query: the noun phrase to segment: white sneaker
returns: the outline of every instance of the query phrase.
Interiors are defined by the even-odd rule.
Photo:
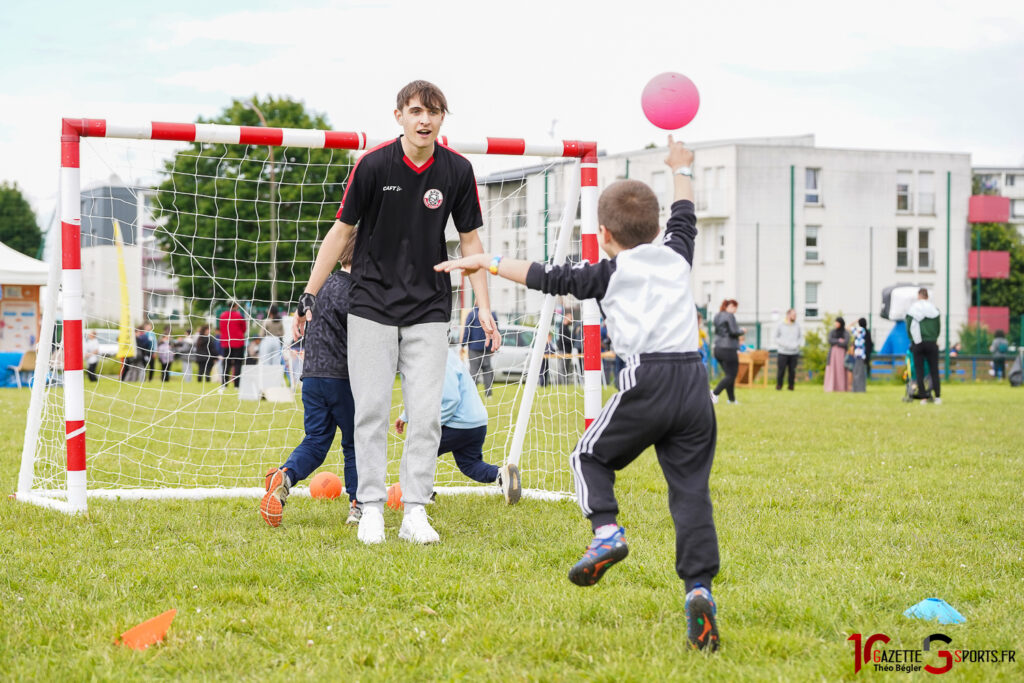
[[[937,397],[934,400],[934,404],[941,404],[942,402],[941,398]]]
[[[711,401],[714,405],[718,403],[718,395],[716,395],[712,390],[710,393]]]
[[[385,542],[385,527],[383,515],[379,506],[371,505],[366,505],[359,521],[357,536],[358,540],[366,544],[378,544]]]
[[[516,503],[520,500],[521,494],[521,487],[520,476],[518,468],[515,464],[509,463],[499,468],[497,483],[501,488],[507,504],[511,505]]]
[[[424,507],[420,505],[411,505],[407,504],[405,513],[399,533],[399,538],[420,544],[439,543],[440,537],[430,524]]]

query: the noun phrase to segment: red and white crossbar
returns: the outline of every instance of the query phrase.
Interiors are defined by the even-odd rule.
[[[152,122],[139,124],[125,124],[109,122],[105,119],[75,119],[67,118],[63,120],[64,135],[208,143],[236,144],[354,150],[370,149],[387,140],[370,138],[363,132],[353,132],[197,123]],[[450,142],[446,136],[440,136],[439,143],[463,154],[513,155],[580,158],[589,155],[596,157],[596,142],[566,140],[552,144],[531,144],[520,138],[489,137],[477,142]]]
[[[367,150],[387,140],[369,138],[366,133],[198,123],[153,122],[138,124],[112,123],[105,119],[65,118],[62,122],[61,151],[61,191],[62,279],[64,326],[64,386],[67,453],[67,503],[71,511],[85,511],[87,494],[83,354],[83,315],[80,235],[81,215],[79,156],[81,137],[92,137],[353,150]],[[531,144],[520,138],[489,137],[477,142],[451,142],[442,135],[441,144],[463,154],[513,155],[575,158],[581,161],[581,227],[583,260],[595,263],[599,258],[597,238],[597,142],[566,140],[553,144]],[[584,343],[584,425],[589,426],[601,410],[600,316],[596,301],[583,301]]]

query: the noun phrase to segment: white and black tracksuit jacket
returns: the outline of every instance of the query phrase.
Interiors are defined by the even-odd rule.
[[[693,202],[675,201],[662,244],[642,244],[594,265],[550,266],[532,263],[525,281],[528,287],[557,295],[572,294],[580,299],[598,299],[613,348],[626,364],[620,375],[620,391],[611,398],[583,436],[570,458],[580,507],[594,527],[616,522],[618,506],[612,489],[616,473],[653,445],[669,487],[669,506],[676,530],[676,569],[689,591],[696,582],[709,587],[720,565],[708,483],[716,442],[716,423],[706,373],[698,352],[698,321],[689,280],[697,231]]]

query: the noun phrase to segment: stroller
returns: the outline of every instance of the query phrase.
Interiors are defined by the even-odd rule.
[[[905,362],[904,377],[906,385],[906,390],[902,401],[909,402],[922,399],[929,395],[932,391],[930,372],[930,367],[927,360],[924,361],[924,373],[923,382],[916,375],[916,370],[911,351],[908,349],[905,355]]]

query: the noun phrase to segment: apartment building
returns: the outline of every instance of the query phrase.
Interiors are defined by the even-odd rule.
[[[695,196],[699,230],[691,280],[697,302],[714,312],[725,297],[739,300],[738,319],[753,331],[760,324],[762,346],[770,347],[771,331],[791,304],[809,326],[820,322],[826,314],[842,313],[848,321],[869,317],[876,338],[882,340],[893,324],[879,317],[882,289],[897,282],[929,286],[940,309],[950,308],[952,335],[966,319],[969,293],[966,275],[968,198],[971,193],[970,155],[940,152],[840,149],[816,147],[813,135],[798,136],[691,143],[695,151]],[[480,196],[488,215],[484,233],[485,249],[540,261],[551,253],[571,165],[561,162],[551,166],[532,166],[480,178]],[[628,176],[648,183],[661,199],[663,221],[668,218],[673,178],[664,163],[664,147],[599,156],[599,187]],[[541,297],[492,279],[492,308],[499,312],[537,312]]]

